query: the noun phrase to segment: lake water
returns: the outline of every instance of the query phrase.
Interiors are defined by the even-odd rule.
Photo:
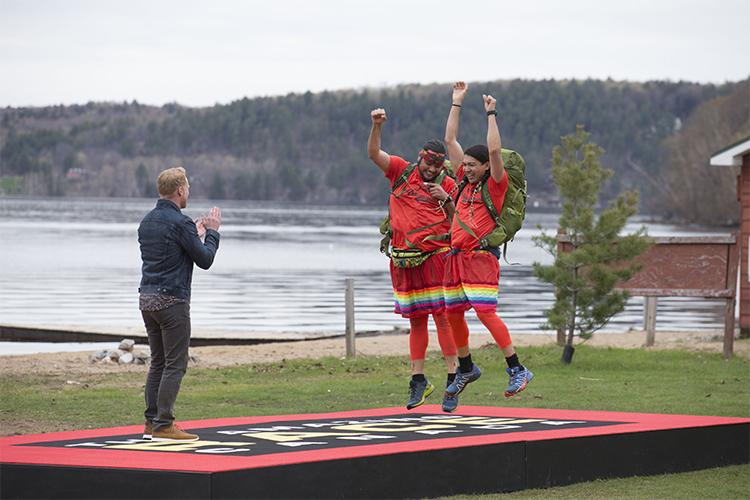
[[[392,313],[392,295],[387,260],[378,250],[378,225],[385,212],[384,208],[312,206],[237,201],[220,203],[223,215],[221,244],[213,267],[208,271],[194,270],[192,314],[194,331],[209,330],[273,332],[319,332],[338,335],[344,331],[344,279],[355,279],[355,315],[357,331],[381,330],[407,326],[409,322]],[[0,324],[95,329],[143,328],[137,305],[140,274],[140,258],[136,232],[141,217],[154,206],[154,199],[24,199],[0,198]],[[553,299],[552,289],[532,276],[531,263],[548,262],[552,259],[534,245],[530,237],[538,233],[537,224],[553,233],[558,215],[530,212],[524,228],[509,247],[508,264],[501,260],[500,313],[512,331],[536,331]],[[698,330],[723,328],[723,301],[660,298],[657,328]],[[713,234],[727,232],[722,229],[681,227],[635,220],[631,230],[645,223],[651,236]],[[632,298],[625,311],[613,319],[606,331],[642,328],[642,298]],[[184,213],[196,218],[214,204],[196,200]]]

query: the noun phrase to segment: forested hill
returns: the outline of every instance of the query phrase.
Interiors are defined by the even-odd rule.
[[[388,190],[381,173],[365,156],[371,109],[384,106],[389,116],[383,132],[383,150],[413,160],[420,145],[430,138],[442,138],[451,98],[450,84],[427,85],[409,85],[386,89],[294,94],[278,97],[244,99],[207,108],[190,108],[172,104],[156,107],[136,103],[96,103],[38,108],[7,108],[0,110],[0,194],[79,196],[153,196],[155,175],[162,169],[181,162],[189,171],[193,196],[220,199],[264,199],[335,203],[384,203]],[[525,157],[531,198],[545,203],[555,192],[549,178],[551,150],[561,136],[573,132],[579,123],[592,133],[592,139],[606,150],[604,164],[616,171],[607,188],[610,194],[626,187],[648,188],[643,172],[658,174],[664,162],[660,148],[664,139],[674,134],[695,108],[704,101],[733,91],[739,83],[708,85],[681,82],[545,81],[516,80],[472,83],[462,111],[460,139],[464,147],[485,141],[487,127],[480,95],[490,93],[498,98],[500,127],[504,146],[518,151]]]

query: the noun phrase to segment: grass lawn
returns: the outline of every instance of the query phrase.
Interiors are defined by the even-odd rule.
[[[560,347],[548,346],[522,349],[521,359],[537,376],[522,395],[508,401],[501,396],[507,380],[501,355],[494,345],[473,351],[474,360],[483,370],[482,378],[470,386],[461,398],[461,404],[526,407],[750,417],[750,362],[741,359],[723,360],[720,354],[679,351],[651,351],[578,347],[572,365],[566,366],[559,362]],[[292,413],[312,413],[404,405],[410,369],[405,357],[360,357],[351,361],[332,358],[249,365],[218,369],[189,368],[176,407],[177,420]],[[0,375],[0,424],[4,435],[27,429],[29,421],[36,430],[78,429],[141,423],[144,374],[120,374],[79,376],[72,385],[67,375]],[[520,498],[566,498],[750,498],[750,466],[744,465],[682,474],[591,482],[560,488],[512,493]],[[437,387],[444,383],[443,365],[439,355],[431,354],[427,361],[427,375]],[[427,402],[440,404],[439,390]]]

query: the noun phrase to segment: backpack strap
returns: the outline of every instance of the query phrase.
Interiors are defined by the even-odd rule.
[[[464,178],[460,181],[458,185],[457,190],[454,201],[457,204],[461,194],[464,189],[468,184],[468,180],[464,175]]]
[[[391,194],[395,192],[397,188],[406,183],[409,177],[416,167],[418,165],[415,163],[410,163],[405,169],[403,173],[397,178],[392,187]]]
[[[434,183],[441,186],[443,182],[447,176],[447,171],[443,168],[434,181]]]
[[[500,221],[500,217],[492,200],[490,195],[487,181],[486,180],[481,189],[482,197],[484,204],[491,216],[497,226],[501,225]]]

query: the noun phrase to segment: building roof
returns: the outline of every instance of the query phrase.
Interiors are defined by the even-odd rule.
[[[714,153],[710,159],[710,165],[715,166],[742,166],[742,156],[750,153],[750,135]]]

